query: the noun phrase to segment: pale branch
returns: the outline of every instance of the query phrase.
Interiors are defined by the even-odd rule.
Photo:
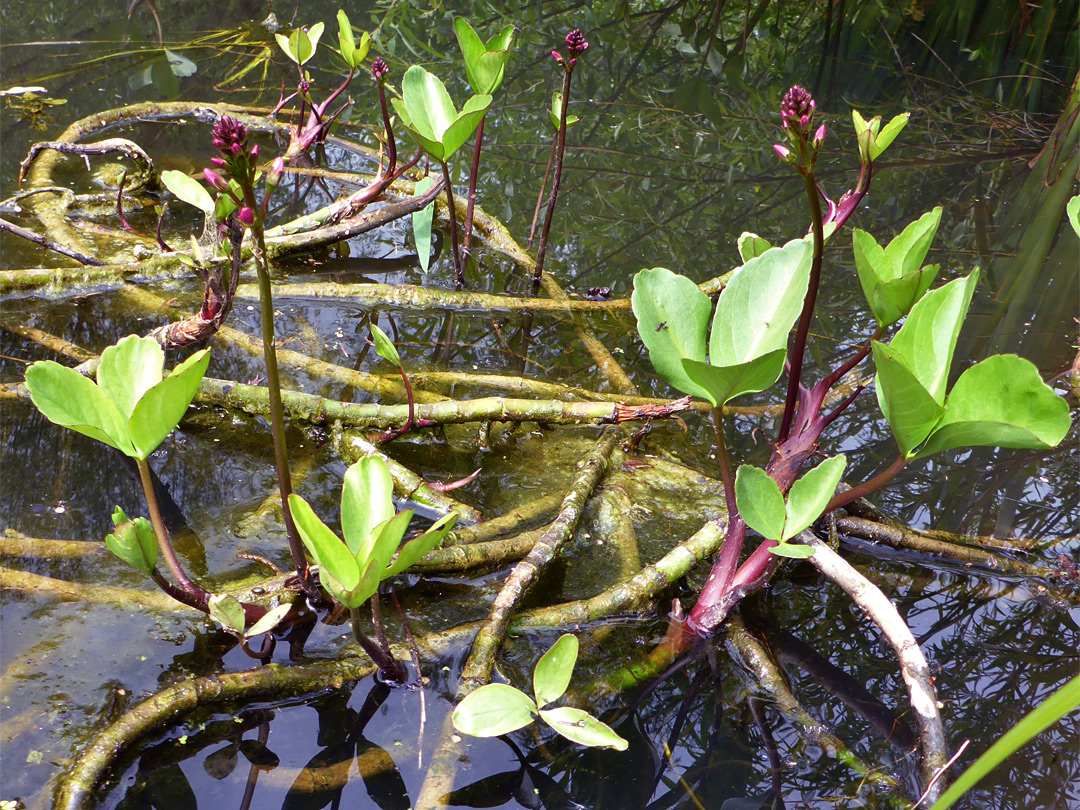
[[[920,733],[921,767],[924,780],[927,784],[948,759],[947,744],[929,666],[913,634],[893,604],[878,587],[857,571],[829,546],[808,531],[799,534],[799,540],[815,550],[809,560],[819,571],[842,588],[879,629],[893,648],[899,660],[902,676],[908,691]],[[945,785],[935,785],[930,796],[931,802],[936,800]]]

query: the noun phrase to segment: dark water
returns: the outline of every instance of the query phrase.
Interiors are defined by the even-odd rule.
[[[912,123],[878,168],[872,193],[854,223],[884,241],[933,205],[945,206],[943,223],[928,261],[941,262],[943,281],[982,267],[985,277],[957,350],[957,370],[995,350],[1021,353],[1050,375],[1072,362],[1077,305],[1077,242],[1029,166],[1052,132],[1076,69],[1076,3],[1059,3],[1029,19],[1009,3],[986,4],[969,17],[930,5],[903,16],[858,3],[823,53],[823,22],[818,9],[762,4],[742,50],[744,9],[723,9],[711,47],[712,3],[664,9],[612,2],[602,7],[469,8],[486,32],[507,21],[520,26],[518,50],[488,123],[479,203],[524,242],[551,139],[541,114],[556,81],[548,52],[577,24],[592,44],[575,76],[573,128],[547,269],[572,293],[603,285],[625,297],[637,269],[662,265],[703,281],[737,264],[735,238],[747,229],[780,243],[807,227],[800,183],[774,160],[778,98],[792,82],[815,84],[831,132],[819,174],[834,198],[855,180],[849,107],[887,116],[912,109]],[[886,802],[763,701],[747,671],[720,640],[716,676],[692,687],[708,662],[694,663],[649,692],[597,702],[631,743],[628,753],[584,751],[533,731],[470,745],[454,800],[470,806],[736,809],[777,806],[768,750],[778,757],[780,795],[787,807],[878,807]],[[261,767],[250,807],[409,807],[415,802],[467,650],[457,648],[430,668],[427,690],[394,690],[361,730],[356,724],[375,688],[371,680],[299,699],[203,713],[150,738],[121,766],[105,807],[239,807],[253,767]],[[3,795],[31,808],[51,805],[50,783],[97,731],[144,696],[187,676],[246,669],[255,664],[205,621],[7,591],[1,591]],[[70,121],[116,106],[164,98],[272,105],[288,72],[264,28],[262,4],[157,3],[167,47],[196,63],[194,75],[170,79],[146,60],[161,53],[148,4],[127,17],[119,4],[5,6],[2,12],[4,85],[40,85],[64,103],[37,113],[4,108],[0,182],[5,198],[15,192],[19,160],[34,140],[56,137]],[[921,555],[846,542],[849,559],[895,600],[931,662],[951,746],[970,740],[966,763],[1078,670],[1076,594]],[[744,608],[746,622],[769,641],[803,704],[867,762],[913,784],[911,749],[891,747],[837,696],[861,683],[888,708],[905,714],[908,700],[896,664],[873,628],[837,589],[796,565]],[[1078,561],[1076,433],[1052,453],[979,450],[944,454],[907,470],[874,501],[913,526],[1036,541],[1025,559]],[[195,576],[211,584],[262,571],[235,553],[258,553],[288,567],[283,531],[275,521],[250,517],[274,489],[269,432],[264,420],[201,408],[151,461],[187,523],[176,543]],[[142,509],[136,475],[104,447],[48,424],[23,400],[3,399],[0,419],[5,527],[41,538],[100,540],[113,505]],[[386,371],[365,348],[368,317],[397,330],[397,344],[410,370],[515,374],[517,317],[365,309],[344,301],[277,300],[282,346],[345,366]],[[547,492],[560,492],[597,434],[594,428],[527,430],[482,449],[472,427],[396,442],[390,453],[431,481],[451,480],[483,467],[480,480],[454,495],[492,516]],[[114,284],[4,301],[2,322],[44,329],[92,350],[160,324]],[[970,808],[1080,807],[1075,715],[1046,732],[987,779],[965,804]],[[395,76],[416,61],[445,76],[456,101],[464,95],[448,7],[398,3],[348,9],[355,25],[371,29]],[[337,250],[288,263],[281,272],[298,279],[373,280],[453,287],[447,251],[422,275],[408,224],[398,223]],[[829,246],[813,367],[825,367],[871,331],[845,235]],[[485,615],[502,576],[433,577],[397,590],[418,637]],[[568,555],[529,596],[531,606],[587,596],[616,581],[619,562],[590,511]],[[716,512],[716,493],[686,492],[671,500],[637,486],[632,517],[643,563],[653,561]],[[565,317],[536,316],[527,377],[595,390],[607,385]],[[668,600],[651,612],[582,630],[581,683],[647,650],[664,631]],[[834,425],[828,452],[848,453],[851,481],[871,476],[892,458],[895,447],[869,393]],[[290,434],[298,491],[331,521],[344,468],[325,445],[326,436],[296,428]],[[139,141],[163,168],[196,169],[210,156],[207,127],[191,118],[185,126],[148,122],[108,133]],[[672,394],[651,368],[626,313],[589,321],[644,394]],[[656,426],[642,447],[716,476],[707,421],[692,416],[686,427]],[[95,584],[142,587],[141,578],[114,561],[37,560],[4,560],[16,569]],[[331,657],[350,644],[346,625],[317,625],[303,647],[280,643],[273,660]],[[528,285],[508,260],[484,252],[468,277],[475,290],[522,292]],[[519,686],[556,632],[508,639],[499,661]],[[3,382],[21,380],[26,362],[55,355],[5,329],[0,334]],[[213,347],[212,376],[247,381],[260,377],[262,361],[224,343]],[[735,419],[733,453],[760,464],[769,452],[754,429],[776,430],[767,419]],[[327,22],[324,43],[336,41],[335,6],[273,6],[280,21]],[[57,265],[52,256],[4,234],[3,269]],[[367,395],[302,373],[285,372],[287,385],[333,398],[362,401]],[[194,281],[181,279],[141,285],[194,310],[202,291]],[[349,124],[374,125],[377,101],[369,82],[356,81]],[[102,190],[78,160],[66,160],[56,178],[83,194]],[[332,181],[281,213],[283,218],[322,207],[340,189]],[[662,776],[660,758],[686,695],[699,688]],[[1061,184],[1076,177],[1074,128],[1052,170]],[[241,301],[228,324],[251,335],[259,330],[253,301]],[[175,204],[165,230],[178,243],[197,223]],[[316,89],[336,84],[326,52],[314,59]],[[691,602],[705,574],[697,572],[670,593]],[[464,399],[487,393],[461,383],[454,394]],[[156,218],[146,212],[131,222],[149,232]],[[767,745],[750,706],[760,712],[773,743]],[[327,163],[340,169],[347,156],[331,148]],[[108,209],[90,219],[114,227]]]

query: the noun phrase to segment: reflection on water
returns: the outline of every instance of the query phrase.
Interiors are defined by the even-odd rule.
[[[849,103],[885,116],[911,107],[914,121],[876,174],[874,190],[856,224],[884,240],[934,204],[945,206],[945,220],[931,257],[951,279],[981,264],[986,275],[956,354],[966,364],[992,351],[1018,351],[1049,373],[1069,366],[1077,295],[1076,243],[1051,216],[1066,180],[1046,191],[1045,176],[1075,177],[1075,129],[1064,132],[1058,160],[1026,168],[1051,133],[1076,64],[1057,21],[1038,17],[1047,77],[1036,95],[1004,82],[1000,98],[968,92],[991,73],[1019,72],[995,56],[994,41],[955,38],[943,3],[927,6],[923,20],[894,18],[861,3],[826,23],[817,10],[760,3],[749,38],[741,36],[745,10],[713,12],[711,3],[655,9],[619,3],[565,12],[530,3],[507,17],[520,25],[519,50],[488,124],[479,203],[521,238],[526,232],[550,143],[535,124],[555,81],[546,55],[569,26],[581,25],[593,44],[576,76],[577,115],[547,268],[573,293],[601,284],[623,297],[641,267],[666,266],[703,281],[736,264],[735,238],[746,229],[780,242],[805,228],[800,189],[773,157],[776,99],[790,82],[818,80],[831,134],[820,174],[833,197],[851,183]],[[625,754],[581,750],[536,730],[469,744],[450,800],[458,805],[544,808],[741,808],[786,807],[887,806],[887,801],[765,703],[738,658],[720,638],[709,655],[648,690],[595,704],[632,744]],[[426,688],[385,691],[370,679],[292,701],[220,708],[151,736],[117,773],[108,807],[350,807],[409,808],[415,802],[467,650],[458,645],[426,670]],[[4,590],[2,623],[4,795],[32,807],[49,807],[48,783],[99,730],[149,694],[189,676],[245,670],[256,664],[202,619]],[[157,7],[166,45],[198,67],[193,75],[162,79],[144,58],[163,54],[148,3],[126,18],[120,5],[92,3],[75,18],[50,0],[43,14],[4,9],[6,84],[42,85],[65,105],[4,109],[0,186],[10,196],[26,146],[86,114],[174,93],[185,99],[273,104],[285,70],[260,19],[265,8]],[[1059,592],[987,571],[852,543],[849,558],[894,599],[932,663],[951,745],[973,740],[967,762],[1077,670],[1077,613]],[[841,594],[802,565],[794,567],[742,611],[750,630],[766,640],[803,703],[859,756],[913,788],[915,774],[906,693],[895,663],[875,631]],[[264,501],[275,485],[268,426],[263,419],[200,407],[151,461],[173,501],[177,546],[196,576],[220,582],[265,571],[238,551],[289,566],[282,530]],[[1056,452],[957,451],[909,469],[876,502],[913,526],[1035,539],[1034,560],[1076,559],[1076,438]],[[366,310],[347,301],[278,299],[281,346],[348,368],[386,371],[366,348],[368,317],[391,330],[411,372],[452,371],[442,393],[465,398],[488,393],[465,375],[515,373],[520,362],[517,316]],[[22,400],[3,399],[0,436],[6,527],[39,538],[100,540],[113,504],[140,509],[134,472],[101,445],[48,424]],[[571,428],[514,431],[462,425],[399,442],[390,452],[430,481],[451,481],[483,466],[481,480],[454,494],[491,516],[563,487],[596,431]],[[996,808],[1080,807],[1077,721],[1066,718],[988,778],[966,806]],[[26,297],[4,302],[2,321],[46,330],[93,351],[164,322],[112,284],[56,298]],[[409,226],[399,223],[281,269],[289,277],[451,286],[451,261],[444,249],[421,275]],[[378,31],[377,43],[397,76],[414,60],[444,70],[439,52],[456,57],[447,10],[382,2],[350,13],[355,23]],[[404,582],[397,593],[419,638],[486,615],[502,576],[483,573]],[[715,512],[718,494],[701,486],[692,502],[650,496],[640,469],[622,479],[642,562],[652,562]],[[604,515],[589,512],[572,548],[529,596],[529,606],[591,595],[611,582],[621,558],[603,536]],[[870,331],[844,236],[828,249],[817,368],[826,365]],[[527,376],[594,391],[607,385],[567,317],[535,314]],[[581,687],[634,650],[647,651],[665,630],[668,601],[649,613],[582,630]],[[332,524],[343,470],[321,432],[296,428],[290,438],[298,490]],[[848,452],[854,479],[875,473],[894,448],[869,394],[835,424],[836,451]],[[209,156],[206,128],[192,119],[185,126],[148,122],[114,133],[138,141],[165,167],[194,171]],[[589,321],[644,395],[671,395],[651,369],[625,310]],[[146,583],[114,560],[37,558],[3,563],[34,574],[134,589]],[[715,475],[707,421],[694,416],[680,429],[655,425],[642,447]],[[277,645],[278,664],[331,657],[350,645],[347,625],[318,625],[307,638]],[[475,289],[520,294],[528,285],[508,260],[483,253],[469,275]],[[507,640],[499,662],[518,685],[554,636],[532,633]],[[261,377],[261,359],[215,340],[210,375],[247,382]],[[1,330],[3,381],[20,380],[27,362],[56,356],[12,331]],[[374,88],[357,81],[344,134],[371,142]],[[364,401],[369,395],[303,371],[284,369],[286,385],[336,399]],[[769,452],[754,429],[776,430],[766,419],[735,419],[735,454],[760,463]],[[4,235],[3,268],[49,266],[53,257]],[[186,311],[196,308],[202,289],[184,279],[144,285]],[[327,180],[276,213],[284,220],[327,204],[342,188]],[[68,159],[56,179],[82,193],[100,193],[102,180]],[[195,219],[175,204],[164,222],[168,239],[181,244]],[[241,301],[228,324],[255,335],[257,312]],[[331,22],[335,8],[307,5],[296,20]],[[971,38],[1013,6],[995,2],[970,32]],[[329,166],[371,169],[331,146]],[[705,574],[697,572],[670,595],[693,598]],[[474,8],[468,13],[491,29],[503,10]],[[313,69],[317,87],[333,86],[327,57]],[[929,60],[915,36],[933,43],[949,70]],[[1019,51],[1034,59],[1023,27],[1013,27]],[[157,217],[143,211],[131,223],[150,233]],[[920,73],[898,71],[893,47]],[[100,21],[92,37],[79,29],[91,13]],[[1075,3],[1060,3],[1058,13],[1075,21]],[[114,225],[106,207],[92,221]]]

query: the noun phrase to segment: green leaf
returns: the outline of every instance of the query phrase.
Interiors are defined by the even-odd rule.
[[[736,504],[740,515],[746,524],[767,539],[779,541],[783,533],[786,515],[784,499],[777,484],[763,469],[744,464],[738,468],[735,483]]]
[[[165,356],[161,347],[153,337],[140,337],[136,335],[129,335],[103,351],[96,376],[98,386],[115,405],[124,417],[129,418],[139,400],[155,385],[162,381]]]
[[[474,93],[485,94],[494,94],[503,84],[506,64],[509,58],[515,35],[514,25],[506,26],[486,44],[481,39],[469,22],[462,17],[455,17],[454,28],[464,59],[467,78]]]
[[[883,250],[868,232],[856,230],[853,235],[854,256],[862,290],[875,316],[881,326],[888,326],[907,314],[930,286],[938,270],[939,265],[921,266],[940,222],[942,208],[938,207],[911,224]]]
[[[860,157],[860,161],[863,163],[871,162],[870,153],[873,137],[868,124],[858,111],[852,108],[852,117],[857,138]]]
[[[112,516],[116,530],[105,538],[106,546],[119,558],[144,573],[151,574],[157,562],[158,548],[156,536],[149,520],[140,517],[130,521],[118,505]]]
[[[895,139],[904,128],[910,117],[910,113],[903,113],[896,116],[886,125],[880,131],[875,133],[870,153],[871,160],[876,160]]]
[[[705,396],[715,407],[721,406],[739,395],[766,390],[774,384],[782,372],[786,355],[786,349],[780,349],[741,364],[720,367],[692,360],[682,360],[683,370],[693,383],[701,387],[705,392]]]
[[[339,44],[342,57],[354,69],[359,67],[366,57],[370,48],[370,38],[366,31],[362,33],[360,44],[357,48],[352,26],[345,12],[339,9],[337,16],[339,28]]]
[[[944,412],[944,408],[935,400],[919,381],[904,358],[884,344],[874,341],[871,345],[877,372],[875,380],[876,393],[879,405],[892,430],[901,452],[909,458],[915,449],[926,439]]]
[[[178,366],[163,380],[147,391],[135,406],[129,422],[131,439],[137,458],[146,459],[172,431],[186,412],[206,371],[209,361],[209,351],[204,349],[194,354]]]
[[[657,372],[676,388],[685,393],[708,399],[708,390],[692,381],[683,368],[682,360],[687,359],[702,362],[706,361],[706,334],[711,305],[710,298],[691,281],[664,268],[640,270],[634,277],[632,299],[632,306],[642,340],[649,352],[650,361]]]
[[[461,733],[479,737],[492,737],[513,732],[531,723],[537,708],[533,700],[519,690],[504,684],[489,684],[479,688],[464,698],[455,709],[452,715],[453,726]]]
[[[249,629],[243,633],[246,638],[252,638],[272,630],[285,618],[292,608],[292,603],[286,603],[278,606],[270,610]]]
[[[987,775],[993,771],[1011,755],[1052,725],[1080,706],[1080,675],[1076,675],[1057,690],[1010,729],[969,767],[959,777],[932,806],[929,810],[946,810]]]
[[[560,698],[565,692],[568,686],[578,657],[579,645],[578,639],[573,634],[563,634],[537,662],[533,675],[533,685],[537,706],[542,707]]]
[[[413,235],[421,270],[426,273],[429,269],[431,254],[432,226],[435,205],[433,201],[422,209],[412,214]],[[414,187],[414,196],[421,196],[435,184],[435,178],[429,175],[416,183]]]
[[[957,279],[925,294],[912,309],[906,321],[889,344],[891,350],[903,357],[915,377],[937,403],[943,405],[949,371],[958,335],[972,298],[978,278],[977,269],[965,278]]]
[[[939,227],[943,208],[939,205],[910,224],[888,244],[884,251],[892,267],[891,280],[904,277],[920,268]]]
[[[442,81],[424,68],[414,65],[407,70],[402,80],[402,98],[393,102],[409,132],[432,157],[441,163],[445,163],[470,136],[490,105],[492,98],[488,95],[477,95],[469,99],[459,114],[456,109]]]
[[[161,171],[160,180],[171,193],[179,199],[192,205],[212,216],[215,210],[215,203],[214,199],[201,183],[182,172],[174,170]]]
[[[767,549],[772,555],[794,559],[806,559],[813,556],[814,550],[811,546],[787,542],[783,542],[778,545],[770,547]]]
[[[801,312],[808,285],[813,248],[807,240],[795,240],[780,248],[773,248],[746,263],[736,271],[720,294],[713,318],[709,347],[709,362],[715,366],[731,366],[741,364],[780,349],[786,350],[788,334]]]
[[[1066,208],[1068,220],[1077,236],[1080,236],[1080,194],[1071,198],[1068,202]]]
[[[379,327],[375,323],[370,323],[370,327],[376,348],[376,352],[379,356],[388,361],[400,369],[402,365],[401,359],[391,338]]]
[[[557,91],[552,93],[552,100],[549,112],[549,121],[556,133],[561,128],[562,103],[563,99],[561,92]],[[567,130],[580,120],[578,116],[567,114]]]
[[[314,54],[325,26],[321,21],[311,26],[306,32],[303,28],[295,28],[287,39],[281,34],[275,34],[275,38],[282,49],[291,60],[298,65],[302,65],[309,61]]]
[[[359,565],[363,568],[367,566],[369,560],[375,563],[379,581],[387,577],[391,565],[391,561],[399,547],[414,513],[410,510],[405,510],[379,525],[372,530],[370,543],[363,546],[357,557]]]
[[[443,162],[447,162],[473,134],[490,106],[492,99],[490,95],[475,95],[467,100],[462,110],[442,135]]]
[[[816,467],[806,473],[792,485],[788,493],[786,512],[786,519],[781,540],[784,544],[807,528],[820,517],[833,495],[846,467],[846,456],[838,455],[822,462]]]
[[[401,547],[394,562],[386,571],[383,578],[394,576],[412,566],[440,544],[443,539],[457,521],[459,516],[456,512],[443,517],[425,532],[419,536],[411,540]]]
[[[35,407],[51,422],[74,430],[120,450],[130,457],[135,456],[126,419],[101,389],[90,380],[72,369],[51,361],[37,361],[26,370],[26,384]]]
[[[628,742],[607,725],[581,709],[569,707],[558,708],[538,711],[541,719],[561,735],[578,744],[590,747],[610,747],[621,752],[628,748]]]
[[[1057,446],[1065,436],[1070,426],[1069,408],[1065,400],[1044,383],[1036,367],[1029,361],[1015,355],[994,355],[967,369],[956,382],[946,400],[944,414],[917,455],[921,457],[957,447],[984,446],[1042,449]]]
[[[210,617],[219,623],[227,630],[231,630],[237,633],[243,633],[245,625],[244,610],[242,606],[236,598],[228,594],[212,594],[209,599],[208,609]]]
[[[743,232],[739,237],[737,241],[738,250],[744,264],[752,259],[761,255],[772,247],[768,241],[754,233],[747,232]]]
[[[381,578],[382,569],[377,560],[371,560],[363,571],[357,586],[349,590],[339,589],[335,594],[336,598],[345,606],[351,608],[360,608],[377,592]]]
[[[303,498],[294,493],[289,496],[290,508],[298,531],[305,546],[320,568],[320,578],[329,590],[333,590],[330,583],[322,578],[324,573],[330,576],[341,589],[349,590],[356,587],[360,580],[360,571],[355,558],[346,545],[322,522]]]
[[[373,529],[394,516],[393,493],[393,482],[387,463],[379,456],[369,456],[360,459],[348,468],[344,477],[341,500],[341,526],[349,550],[355,557],[365,545],[369,551],[364,555],[366,559],[370,553],[371,544],[369,538]]]

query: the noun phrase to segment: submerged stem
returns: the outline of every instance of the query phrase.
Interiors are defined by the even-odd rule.
[[[361,615],[359,608],[350,608],[350,621],[354,637],[357,642],[387,680],[400,684],[405,682],[407,674],[388,647],[384,650],[380,645],[374,642],[360,629]]]

